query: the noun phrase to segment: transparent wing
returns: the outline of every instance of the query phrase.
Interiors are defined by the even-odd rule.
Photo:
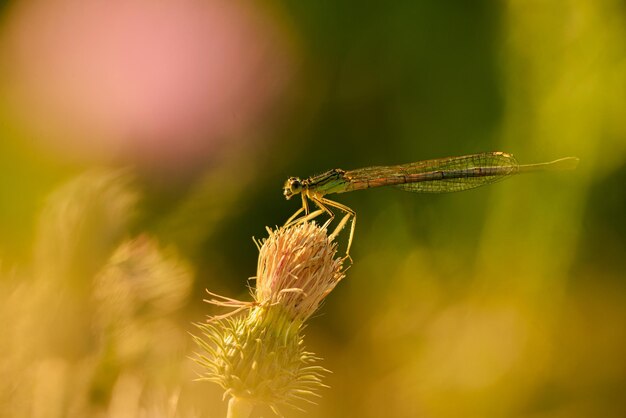
[[[351,190],[355,190],[390,185],[411,192],[434,193],[455,192],[469,189],[496,182],[518,172],[519,164],[513,155],[501,152],[484,153],[455,157],[428,160],[396,166],[372,167],[349,171],[346,175],[352,184]]]
[[[438,174],[433,174],[430,180],[428,174],[422,178],[418,177],[420,181],[396,185],[396,187],[406,191],[414,192],[433,193],[455,192],[470,189],[497,182],[517,172],[519,164],[513,155],[499,152],[486,153],[436,160],[430,160],[434,165],[421,165],[417,164],[407,169],[408,173],[416,170],[428,173],[432,171]],[[438,172],[442,172],[441,176]]]

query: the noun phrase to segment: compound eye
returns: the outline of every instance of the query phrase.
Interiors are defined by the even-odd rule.
[[[301,191],[302,187],[301,182],[297,179],[293,179],[290,183],[290,187],[292,192],[297,193]]]
[[[285,197],[289,200],[293,196],[302,192],[302,184],[299,178],[295,177],[291,177],[286,181],[283,189],[283,193]]]

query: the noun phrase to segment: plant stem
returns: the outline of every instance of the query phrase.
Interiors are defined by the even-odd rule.
[[[227,418],[248,418],[253,408],[253,404],[247,400],[236,397],[231,397],[228,404]]]

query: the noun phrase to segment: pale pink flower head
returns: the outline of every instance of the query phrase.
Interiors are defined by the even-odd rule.
[[[269,237],[260,242],[261,245],[257,269],[255,297],[258,304],[280,305],[290,312],[293,317],[305,320],[316,311],[322,301],[345,275],[343,267],[343,258],[335,257],[338,247],[329,237],[326,230],[313,222],[304,222],[288,228],[280,228],[274,231],[268,228]]]

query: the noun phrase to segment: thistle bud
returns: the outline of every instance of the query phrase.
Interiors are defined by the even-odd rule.
[[[345,275],[342,266],[343,259],[334,257],[336,253],[336,244],[330,242],[326,230],[311,222],[305,222],[290,228],[281,228],[274,232],[268,228],[269,238],[260,242],[260,251],[257,271],[255,297],[257,303],[261,305],[271,305],[278,304],[284,307],[293,318],[305,321],[316,311],[322,301]]]
[[[203,368],[201,379],[215,382],[225,389],[225,394],[239,401],[268,404],[276,413],[279,405],[286,404],[298,407],[294,403],[299,400],[311,401],[311,396],[318,396],[315,391],[324,385],[321,378],[328,371],[315,364],[318,358],[304,348],[302,331],[306,320],[313,314],[323,300],[344,276],[343,258],[335,258],[337,248],[325,229],[312,222],[302,222],[290,227],[283,227],[274,231],[268,228],[269,238],[256,242],[260,247],[254,302],[242,302],[212,294],[215,298],[207,301],[214,304],[236,308],[235,312],[245,310],[247,314],[224,316],[198,326],[203,335],[195,338],[202,350],[195,359]]]

